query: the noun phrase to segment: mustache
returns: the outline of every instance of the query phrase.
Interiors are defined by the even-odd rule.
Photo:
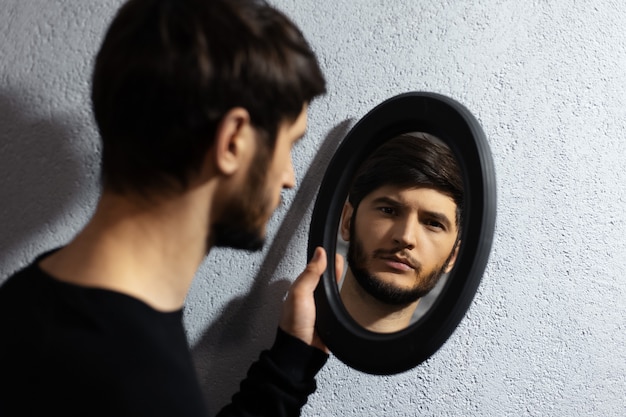
[[[407,263],[417,272],[421,271],[422,266],[420,262],[416,259],[405,249],[398,247],[399,248],[383,249],[378,249],[374,250],[372,254],[373,258],[384,259],[392,257],[393,258],[399,258]]]

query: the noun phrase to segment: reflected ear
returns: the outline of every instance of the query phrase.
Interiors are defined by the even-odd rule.
[[[250,117],[247,110],[238,106],[228,111],[217,126],[213,148],[214,152],[213,161],[218,172],[227,175],[232,175],[243,165],[244,157],[248,152],[248,148],[254,142],[249,140],[254,131],[250,123]]]
[[[455,264],[456,260],[458,256],[459,250],[461,243],[460,239],[456,244],[453,250],[453,252],[445,268],[444,273],[449,273],[453,268]]]
[[[341,218],[341,223],[340,228],[341,236],[346,242],[350,241],[350,225],[352,217],[353,211],[352,203],[346,202],[343,208]]]

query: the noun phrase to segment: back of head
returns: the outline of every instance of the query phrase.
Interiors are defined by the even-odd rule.
[[[452,198],[457,206],[457,225],[460,230],[462,224],[463,204],[463,183],[458,164],[450,149],[434,136],[422,132],[403,134],[387,141],[373,152],[367,160],[359,167],[352,184],[349,195],[349,201],[356,210],[362,199],[375,190],[383,186],[391,185],[409,188],[429,188],[434,189]]]
[[[299,30],[286,16],[261,0],[130,0],[120,10],[109,28],[97,57],[92,80],[92,100],[95,119],[102,138],[102,175],[105,188],[117,192],[144,192],[186,188],[191,175],[199,170],[206,152],[211,146],[217,126],[224,115],[233,107],[243,107],[249,112],[252,124],[259,132],[266,147],[273,148],[279,124],[296,119],[305,104],[325,91],[325,82],[315,55]]]

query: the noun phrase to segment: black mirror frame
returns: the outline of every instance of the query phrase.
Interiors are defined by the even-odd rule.
[[[428,92],[410,92],[393,97],[378,105],[359,121],[346,136],[330,162],[321,184],[312,215],[308,245],[308,257],[311,258],[316,247],[323,246],[328,254],[328,267],[315,291],[317,314],[316,326],[318,334],[335,356],[350,367],[369,374],[388,375],[406,371],[420,364],[436,352],[447,340],[463,318],[476,292],[487,263],[492,243],[496,214],[496,182],[491,152],[480,124],[465,107],[448,97]],[[425,132],[437,136],[449,146],[459,161],[464,183],[465,203],[464,222],[460,252],[454,268],[442,291],[425,315],[407,329],[391,334],[374,333],[359,326],[346,311],[340,298],[335,273],[336,238],[343,206],[353,177],[360,164],[384,141],[405,132]]]

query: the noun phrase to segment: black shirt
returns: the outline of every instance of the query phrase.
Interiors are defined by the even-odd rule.
[[[0,416],[208,416],[192,362],[182,322],[182,311],[163,313],[132,297],[109,290],[83,287],[58,281],[41,270],[36,262],[8,279],[0,288]],[[327,355],[280,331],[274,344],[250,369],[232,403],[220,412],[220,416],[254,415],[263,416],[285,416],[298,415],[309,394],[315,390],[314,376],[327,359]]]

